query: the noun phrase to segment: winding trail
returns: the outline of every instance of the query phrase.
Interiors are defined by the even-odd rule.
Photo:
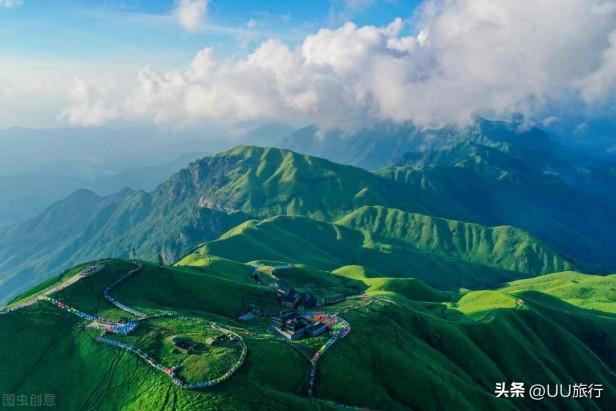
[[[177,316],[175,312],[165,311],[151,315],[146,314],[120,302],[111,296],[110,291],[143,268],[142,264],[137,264],[135,268],[120,277],[106,287],[103,294],[105,299],[120,309],[138,318],[125,321],[116,321],[97,316],[80,310],[50,296],[51,295],[75,283],[86,276],[97,273],[104,269],[104,265],[100,264],[86,268],[76,275],[36,296],[22,303],[14,305],[1,311],[2,314],[22,309],[40,301],[48,302],[61,309],[91,322],[95,327],[104,329],[96,341],[131,352],[140,358],[152,367],[168,375],[174,384],[185,389],[201,389],[219,384],[230,378],[244,363],[247,353],[247,347],[242,337],[233,331],[222,327],[213,322],[209,325],[214,329],[227,335],[231,335],[233,340],[238,341],[241,347],[241,352],[237,361],[222,375],[213,379],[195,383],[189,383],[181,379],[176,372],[176,367],[168,367],[158,362],[148,354],[134,345],[125,343],[108,337],[107,333],[122,335],[128,335],[138,327],[139,322],[151,318],[166,316]]]
[[[105,268],[104,264],[99,263],[99,264],[89,266],[80,271],[80,272],[58,284],[28,299],[24,302],[4,307],[0,310],[0,315],[23,309],[34,304],[40,300],[64,289],[84,278],[88,276],[93,275],[101,271]]]
[[[110,294],[111,289],[114,288],[137,272],[141,270],[143,266],[141,264],[137,264],[137,267],[123,275],[117,279],[112,283],[106,287],[103,294],[105,298],[112,304],[118,308],[129,313],[138,317],[146,317],[146,314],[130,307],[121,303],[113,298]]]
[[[171,379],[173,383],[182,388],[187,389],[200,389],[213,386],[219,384],[228,379],[243,365],[247,352],[247,347],[242,337],[230,330],[218,326],[214,323],[210,323],[211,327],[226,334],[232,335],[235,340],[239,341],[242,350],[238,361],[224,374],[217,378],[196,383],[189,383],[184,381],[177,375],[175,367],[168,367],[158,362],[149,355],[137,347],[106,337],[104,332],[99,338],[99,341],[128,351],[133,353],[142,359],[150,366],[167,374]],[[118,301],[111,296],[110,291],[144,267],[140,263],[135,268],[127,272],[105,288],[104,293],[104,297],[112,304],[118,308],[135,316],[142,320],[149,318],[146,314]],[[175,315],[175,313],[169,312],[164,312],[154,316]]]
[[[330,319],[329,324],[330,330],[330,337],[313,355],[310,359],[311,368],[310,373],[308,396],[314,397],[314,388],[318,361],[322,356],[334,343],[348,335],[351,329],[350,324],[335,313],[332,317],[324,313],[315,313],[309,312],[305,313],[311,316],[322,315],[327,315]]]

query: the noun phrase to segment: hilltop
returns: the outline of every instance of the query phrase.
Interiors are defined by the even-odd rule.
[[[610,313],[585,310],[544,294],[502,290],[464,294],[436,290],[415,279],[392,279],[360,266],[346,266],[329,273],[302,265],[296,273],[272,272],[291,281],[310,283],[312,287],[353,287],[365,283],[365,297],[348,299],[324,310],[337,312],[351,326],[350,332],[322,355],[317,367],[313,398],[308,395],[310,363],[304,358],[315,352],[328,337],[307,338],[287,344],[267,331],[269,319],[259,317],[239,323],[235,318],[248,310],[263,310],[277,304],[271,287],[250,278],[254,267],[212,256],[198,266],[162,267],[142,262],[140,270],[134,262],[103,260],[104,270],[84,277],[49,296],[66,308],[41,300],[18,310],[0,314],[0,360],[5,365],[0,371],[0,389],[5,392],[54,392],[56,405],[62,409],[210,409],[259,410],[263,409],[332,410],[350,406],[392,410],[427,409],[429,403],[443,409],[482,410],[520,410],[536,404],[527,399],[497,399],[493,394],[495,381],[514,379],[533,382],[569,383],[570,377],[603,385],[606,393],[615,390],[616,379],[611,371],[616,365],[612,351],[616,327]],[[104,296],[109,284],[116,284],[111,291],[113,298],[139,312],[138,327],[127,335],[109,334],[109,338],[128,344],[167,368],[180,361],[178,370],[157,369],[134,353],[102,341],[91,320],[74,315],[67,307],[116,321],[134,316],[118,309]],[[194,326],[216,339],[231,332],[238,337],[224,337],[220,345],[185,353],[173,347],[173,341],[195,341]],[[215,379],[229,371],[234,370],[222,383],[198,390],[185,389],[173,382],[166,373],[170,371],[184,379]],[[84,265],[23,295],[13,305],[27,301],[84,270]],[[541,403],[546,410],[569,409],[571,401],[555,400]],[[593,400],[592,409],[609,409],[609,399]],[[235,370],[242,344],[246,346],[245,361]],[[216,322],[218,329],[207,329],[208,322]],[[523,307],[515,302],[520,296],[526,301]],[[54,370],[54,378],[49,380],[49,370]],[[118,283],[130,271],[135,273]]]
[[[320,222],[303,217],[275,217],[257,221],[248,221],[224,234],[218,239],[206,243],[180,262],[193,264],[211,255],[247,262],[261,258],[274,261],[289,261],[302,263],[326,270],[350,264],[363,265],[390,277],[415,277],[440,288],[471,288],[493,286],[516,278],[549,272],[571,266],[565,260],[523,232],[509,227],[490,228],[415,214],[393,209],[363,207],[333,223]]]

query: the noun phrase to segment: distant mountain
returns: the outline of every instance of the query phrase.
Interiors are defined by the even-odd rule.
[[[18,128],[0,129],[0,175],[34,174],[47,174],[61,176],[70,176],[88,179],[116,174],[126,170],[164,163],[190,152],[214,152],[227,148],[231,145],[231,136],[222,129],[214,126],[187,129],[157,128],[74,127],[68,128],[36,129]]]
[[[150,191],[173,174],[195,159],[202,157],[205,153],[187,153],[174,160],[162,164],[131,169],[113,175],[90,178],[82,178],[44,173],[32,173],[0,176],[0,190],[3,194],[0,200],[0,226],[18,222],[35,216],[49,206],[78,189],[88,189],[100,195],[108,195],[126,188]]]
[[[241,143],[249,145],[268,146],[280,146],[286,137],[295,131],[295,127],[283,122],[269,122],[243,132],[239,140]]]
[[[613,206],[616,196],[616,180],[610,175],[609,166],[581,155],[576,159],[571,151],[541,134],[526,136],[524,144],[512,137],[501,139],[502,145],[498,148],[474,142],[449,143],[433,150],[407,153],[399,158],[392,167],[380,169],[377,174],[406,184],[419,202],[431,204],[432,215],[476,222],[485,225],[510,225],[521,228],[538,238],[552,245],[569,258],[584,264],[587,270],[610,271],[616,261],[616,255],[610,251],[611,232],[616,226],[616,211]]]
[[[321,130],[315,126],[304,127],[293,132],[280,143],[281,147],[295,151],[332,160],[339,163],[352,165],[371,170],[389,165],[404,153],[427,148],[435,141],[442,140],[449,130],[421,130],[409,124],[382,123],[377,125],[354,132],[349,132],[342,130]]]
[[[553,253],[585,270],[607,271],[616,266],[616,257],[609,245],[616,223],[614,211],[593,197],[564,182],[559,176],[536,171],[511,156],[504,142],[500,150],[462,143],[463,150],[453,150],[468,160],[457,161],[452,154],[428,156],[422,162],[399,166],[372,173],[363,169],[280,149],[241,146],[197,161],[175,174],[151,192],[126,190],[116,195],[104,197],[81,193],[88,205],[66,220],[64,211],[85,201],[70,197],[51,207],[34,219],[0,230],[0,270],[2,274],[1,295],[6,296],[53,273],[82,261],[110,256],[125,257],[134,246],[140,258],[155,259],[160,252],[168,263],[175,261],[201,243],[217,239],[220,235],[247,220],[259,220],[277,216],[296,216],[326,223],[333,223],[365,206],[376,206],[429,216],[472,222],[482,226],[512,226],[528,232],[531,237],[512,235],[511,241],[522,250],[506,252],[509,229],[494,229],[459,223],[453,225],[458,235],[479,236],[478,242],[451,240],[450,223],[439,220],[426,221],[394,212],[367,212],[345,222],[355,232],[374,232],[373,240],[382,233],[388,240],[375,251],[384,260],[387,247],[399,246],[415,256],[402,258],[399,263],[413,264],[421,259],[427,274],[434,265],[452,258],[461,273],[456,275],[450,270],[443,270],[453,282],[471,275],[470,264],[511,272],[497,277],[506,280],[525,274],[569,269]],[[380,231],[391,218],[397,222],[384,234]],[[423,238],[418,232],[425,229],[433,230],[434,237]],[[414,240],[402,236],[402,231],[411,229]],[[486,259],[491,252],[500,261]],[[352,263],[346,256],[340,263]],[[554,251],[534,253],[538,249]],[[477,168],[476,157],[483,165]],[[359,221],[367,227],[354,225]]]
[[[372,170],[393,165],[408,152],[427,153],[462,144],[474,143],[507,153],[514,158],[522,158],[526,161],[535,163],[536,169],[569,172],[573,172],[572,164],[587,164],[595,158],[581,149],[574,149],[550,137],[548,133],[537,127],[527,128],[519,122],[494,121],[478,118],[473,124],[464,127],[446,126],[437,129],[419,128],[410,123],[382,123],[352,132],[334,129],[322,130],[315,126],[310,126],[298,129],[282,141],[281,146],[288,149],[329,159],[336,162],[353,165]]]
[[[90,192],[80,191],[52,206],[34,219],[0,230],[0,271],[3,275],[0,295],[8,296],[18,283],[21,287],[38,281],[46,275],[88,259],[112,256],[126,256],[134,246],[139,256],[152,259],[161,251],[168,263],[174,261],[199,243],[211,240],[248,218],[260,218],[278,215],[299,215],[328,220],[336,218],[362,205],[383,204],[390,207],[424,209],[413,202],[411,194],[403,192],[401,185],[377,176],[365,170],[283,150],[242,146],[192,163],[151,192],[126,190],[117,195],[99,197]],[[72,212],[73,207],[79,208],[79,212]],[[70,219],[65,218],[66,213],[72,214]]]

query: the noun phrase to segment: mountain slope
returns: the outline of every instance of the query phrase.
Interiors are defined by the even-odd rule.
[[[286,215],[301,215],[326,220],[333,218],[362,205],[371,204],[405,204],[405,207],[422,208],[413,201],[411,194],[402,192],[397,184],[385,180],[359,168],[341,165],[322,159],[278,149],[242,146],[192,164],[189,168],[178,173],[175,178],[191,178],[194,186],[187,188],[200,194],[199,203],[209,207],[228,210],[238,210],[248,214],[259,216]],[[174,185],[174,179],[170,179],[169,185]]]
[[[566,184],[556,176],[546,175],[536,176],[507,173],[497,179],[464,167],[437,167],[426,169],[415,169],[408,167],[396,167],[379,170],[378,175],[406,184],[409,191],[413,193],[418,202],[431,205],[431,215],[473,222],[488,226],[511,225],[522,229],[558,250],[562,255],[583,265],[587,271],[601,271],[610,272],[616,261],[616,257],[608,247],[616,221],[616,214],[595,197],[589,196]]]
[[[371,289],[367,298],[349,300],[330,308],[351,325],[351,333],[339,340],[318,361],[313,399],[307,395],[310,364],[305,358],[318,350],[328,337],[311,338],[284,344],[266,331],[269,321],[259,318],[245,322],[234,321],[237,315],[251,307],[261,310],[276,303],[272,288],[250,280],[250,267],[227,261],[222,268],[208,265],[197,268],[163,267],[144,263],[143,268],[113,289],[114,298],[151,315],[168,309],[178,313],[177,320],[142,319],[136,331],[129,336],[112,335],[116,340],[129,341],[151,356],[160,355],[160,347],[168,347],[178,321],[189,334],[192,326],[201,334],[208,331],[202,326],[211,320],[241,336],[248,350],[247,360],[226,382],[198,391],[180,389],[164,374],[133,354],[96,340],[99,333],[90,322],[42,300],[21,310],[0,314],[0,362],[0,389],[4,392],[53,392],[58,409],[188,410],[193,409],[237,410],[290,409],[297,410],[361,408],[404,410],[454,409],[459,410],[523,410],[538,407],[547,410],[610,410],[613,403],[609,395],[616,387],[614,346],[616,333],[615,321],[540,293],[522,293],[526,305],[505,308],[487,293],[454,300],[462,311],[447,306],[453,296],[437,292],[415,280],[403,288]],[[73,307],[110,318],[127,316],[102,297],[105,287],[135,267],[133,263],[107,260],[103,271],[80,280],[53,296]],[[528,399],[495,398],[495,382],[512,380],[533,383],[568,384],[572,381],[586,381],[603,385],[605,396],[582,403],[565,398],[539,402]],[[232,349],[232,343],[224,343],[195,356],[205,365],[201,372],[212,373],[210,364],[219,362],[216,353]],[[183,363],[181,371],[189,371],[190,363]],[[476,318],[477,309],[485,311]]]
[[[379,237],[395,238],[409,243],[421,250],[458,258],[468,262],[530,274],[557,272],[572,266],[543,244],[538,242],[526,233],[510,226],[502,226],[490,228],[470,223],[444,219],[377,206],[364,206],[336,221],[340,225],[369,232]]]
[[[351,264],[363,265],[390,277],[416,277],[433,286],[444,288],[494,286],[510,279],[549,272],[556,268],[569,267],[568,263],[524,233],[509,227],[493,229],[451,221],[440,220],[381,208],[363,208],[340,220],[342,225],[320,222],[302,217],[275,217],[259,221],[249,221],[227,232],[218,239],[205,244],[177,264],[195,264],[196,259],[214,255],[245,262],[261,259],[276,261],[297,262],[328,270]],[[387,228],[379,227],[379,222],[369,221],[372,217],[381,218],[387,213],[390,226],[396,231],[389,232]],[[423,221],[428,225],[411,227],[408,222]],[[510,247],[517,251],[510,258],[503,247]],[[391,221],[393,215],[399,221]]]
[[[508,293],[518,293],[528,291],[539,291],[543,293],[551,295],[572,304],[585,308],[609,312],[616,314],[616,275],[601,276],[589,275],[571,271],[550,274],[511,282],[503,290]]]
[[[250,218],[278,215],[304,215],[319,219],[334,219],[364,204],[384,204],[389,206],[421,208],[399,184],[379,177],[365,170],[283,150],[241,146],[236,148],[192,163],[151,192],[129,191],[102,198],[82,199],[81,191],[54,205],[35,219],[0,230],[0,268],[4,282],[0,286],[0,302],[5,301],[19,288],[24,289],[57,271],[86,260],[111,256],[126,257],[134,246],[139,256],[154,259],[160,251],[167,262],[174,261],[199,243],[211,240],[238,224]]]

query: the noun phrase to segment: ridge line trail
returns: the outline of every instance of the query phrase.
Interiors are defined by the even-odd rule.
[[[143,360],[149,365],[154,368],[162,371],[170,377],[173,383],[185,389],[195,389],[209,387],[224,382],[229,378],[243,365],[247,352],[247,347],[241,336],[229,329],[220,326],[212,322],[209,326],[225,334],[231,334],[234,338],[238,340],[242,349],[239,359],[229,370],[221,376],[211,380],[207,380],[199,383],[187,383],[178,378],[175,373],[175,367],[167,367],[155,360],[142,350],[131,345],[114,340],[105,336],[106,332],[101,335],[98,340],[109,345],[114,346],[133,353]],[[110,291],[143,268],[143,264],[135,263],[136,267],[124,274],[107,286],[104,291],[104,297],[114,306],[135,316],[140,320],[147,319],[148,315],[118,301],[110,295]],[[171,313],[164,312],[163,315]]]
[[[68,279],[21,303],[10,307],[9,309],[0,311],[3,314],[22,309],[40,301],[46,301],[65,311],[78,316],[83,319],[91,320],[95,324],[102,325],[104,328],[102,333],[96,340],[132,353],[144,361],[153,368],[160,370],[169,376],[173,383],[185,389],[197,389],[214,386],[227,380],[243,365],[247,354],[247,347],[242,337],[234,331],[211,322],[210,327],[232,337],[239,342],[242,350],[239,359],[222,375],[213,379],[195,383],[187,383],[181,380],[176,374],[176,367],[167,367],[157,361],[138,347],[106,337],[107,332],[126,335],[130,333],[136,328],[138,321],[163,316],[176,316],[174,312],[165,311],[154,315],[148,315],[120,302],[111,296],[110,291],[143,268],[143,264],[133,263],[135,267],[119,277],[105,288],[103,294],[105,298],[110,304],[138,318],[127,323],[108,320],[100,318],[96,315],[86,313],[49,296],[77,282],[82,278],[99,272],[106,267],[102,264],[88,267]]]
[[[26,301],[13,305],[10,304],[0,309],[0,315],[25,308],[34,304],[40,300],[66,288],[74,284],[83,278],[93,275],[101,271],[105,268],[104,264],[100,263],[94,266],[88,266],[76,274],[57,284],[51,288],[45,289],[40,293],[30,297],[27,297]]]

